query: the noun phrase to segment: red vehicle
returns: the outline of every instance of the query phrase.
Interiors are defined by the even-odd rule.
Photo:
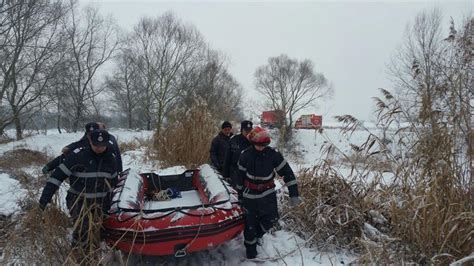
[[[318,129],[322,127],[322,116],[313,114],[308,114],[310,115],[303,115],[298,118],[295,123],[295,129]]]
[[[283,111],[279,110],[273,110],[271,111],[263,111],[260,118],[261,118],[261,122],[260,122],[263,127],[268,127],[270,128],[279,127],[283,124],[285,117],[285,115]]]

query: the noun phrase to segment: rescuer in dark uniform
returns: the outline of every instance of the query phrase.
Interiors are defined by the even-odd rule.
[[[82,138],[78,141],[71,143],[63,148],[61,155],[60,155],[51,161],[46,164],[42,169],[43,174],[47,174],[48,172],[52,171],[62,163],[68,155],[72,153],[75,149],[80,148],[89,147],[89,142],[88,138],[89,134],[95,130],[101,129],[105,129],[105,124],[100,122],[90,122],[85,125],[85,132]],[[123,169],[121,156],[119,147],[117,142],[114,136],[109,133],[109,139],[108,144],[111,148],[110,150],[114,153],[117,163],[118,170],[120,173]]]
[[[223,173],[223,177],[235,188],[238,175],[238,168],[237,164],[241,153],[244,150],[251,145],[251,144],[247,137],[253,127],[253,122],[246,120],[241,122],[240,134],[235,135],[231,137],[224,162]]]
[[[224,161],[227,149],[228,149],[230,138],[232,135],[232,125],[229,121],[224,121],[221,126],[221,130],[216,137],[212,140],[210,151],[211,162],[213,167],[218,170],[221,175],[223,170]]]
[[[291,206],[296,206],[302,201],[299,197],[296,179],[293,171],[280,152],[268,146],[271,140],[267,131],[259,127],[256,127],[249,133],[248,138],[253,145],[242,152],[238,164],[239,174],[236,187],[241,188],[240,193],[242,201],[242,205],[246,213],[244,233],[244,244],[246,248],[246,254],[249,259],[255,258],[257,254],[257,242],[277,221],[279,217],[274,179],[275,172],[282,176],[289,192]]]
[[[66,197],[66,203],[73,221],[74,227],[72,243],[73,251],[81,251],[82,256],[97,247],[95,241],[100,238],[99,230],[95,230],[94,224],[100,227],[103,215],[110,207],[111,193],[118,181],[116,160],[114,155],[107,144],[109,140],[109,135],[107,131],[103,130],[95,130],[87,137],[89,144],[87,147],[75,148],[53,172],[47,181],[39,201],[41,209],[45,209],[48,203],[50,203],[53,196],[65,179],[69,178],[70,187]]]

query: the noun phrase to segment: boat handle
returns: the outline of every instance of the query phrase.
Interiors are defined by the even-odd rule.
[[[176,250],[175,257],[180,258],[185,257],[187,254],[185,250],[186,249],[182,249],[177,251]]]

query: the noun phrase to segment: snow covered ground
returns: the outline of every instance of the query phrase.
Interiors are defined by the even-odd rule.
[[[181,259],[162,257],[147,257],[141,258],[144,263],[171,262],[183,263],[187,265],[307,265],[340,265],[350,263],[356,257],[342,253],[323,253],[308,247],[303,239],[290,231],[280,230],[264,236],[263,245],[258,247],[259,254],[257,260],[250,261],[245,259],[245,250],[242,235],[212,250],[191,254]],[[327,129],[323,135],[316,134],[314,130],[299,130],[296,134],[298,142],[302,144],[299,148],[302,152],[304,158],[288,158],[294,170],[311,166],[321,155],[320,147],[324,142],[329,140],[342,148],[347,146],[347,139],[341,138],[337,129]],[[35,135],[19,141],[14,141],[4,144],[0,144],[0,156],[11,150],[23,148],[45,152],[51,156],[58,155],[64,146],[80,138],[83,133],[66,133],[60,134],[55,130],[49,130],[46,135]],[[19,182],[0,169],[0,215],[8,216],[13,215],[20,210],[18,202],[26,193]],[[178,166],[170,169],[157,169],[153,163],[144,159],[145,149],[127,151],[122,154],[124,169],[130,168],[145,172],[156,170],[162,171],[168,174],[176,173],[184,169]],[[137,139],[149,138],[153,135],[151,131],[141,131],[117,130],[111,129],[111,133],[117,137],[118,142],[128,142]],[[63,184],[60,193],[62,200],[61,205],[63,205],[67,184]],[[40,173],[40,166],[36,169],[30,166],[25,170],[29,173]],[[354,140],[361,141],[365,138],[364,134],[356,135]],[[132,262],[138,258],[131,258]],[[9,132],[10,136],[15,132]]]

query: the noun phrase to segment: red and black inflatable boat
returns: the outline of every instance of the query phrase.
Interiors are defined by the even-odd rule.
[[[120,177],[119,185],[114,191],[112,206],[104,225],[106,230],[106,240],[108,244],[125,252],[148,255],[168,255],[183,256],[189,253],[212,248],[237,236],[243,231],[243,211],[238,203],[237,192],[233,189],[208,165],[203,165],[199,169],[187,170],[180,174],[165,175],[157,173],[138,173],[131,170],[125,171]],[[161,191],[179,191],[181,197],[158,199],[152,196]]]

